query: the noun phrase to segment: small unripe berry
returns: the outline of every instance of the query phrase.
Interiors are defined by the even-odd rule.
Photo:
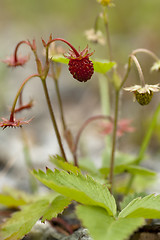
[[[144,93],[140,93],[137,91],[136,90],[135,95],[136,99],[140,105],[145,105],[149,104],[152,98],[153,94],[153,93],[151,90],[150,93],[146,92]]]

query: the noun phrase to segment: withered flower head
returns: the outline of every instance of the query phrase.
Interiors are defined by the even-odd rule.
[[[160,87],[159,84],[153,85],[144,84],[146,85],[143,87],[140,85],[136,85],[131,87],[127,87],[123,89],[127,91],[133,92],[136,99],[140,105],[145,105],[149,104],[152,98],[153,94],[153,92],[158,92],[160,91]]]
[[[118,121],[117,130],[117,136],[121,137],[124,133],[130,133],[134,131],[135,129],[135,128],[131,126],[131,124],[132,120],[128,119],[122,119]],[[101,133],[104,135],[112,134],[113,130],[113,122],[107,122],[106,124],[106,122],[102,125],[102,129]]]
[[[16,60],[14,55],[13,54],[12,56],[8,57],[4,60],[1,61],[6,64],[10,67],[24,66],[23,65],[29,60],[29,56],[30,55],[26,56],[21,57],[23,56],[18,56],[18,57]]]
[[[26,121],[23,121],[23,119],[16,119],[18,120],[14,119],[12,122],[9,118],[9,120],[4,118],[1,119],[4,121],[0,122],[0,127],[2,127],[4,129],[8,127],[12,127],[16,128],[17,127],[21,127],[25,124],[30,124],[28,123],[32,120],[31,119]]]

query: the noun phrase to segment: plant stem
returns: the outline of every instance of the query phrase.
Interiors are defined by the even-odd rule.
[[[119,87],[119,89],[121,89],[126,81],[128,77],[129,73],[131,69],[131,57],[129,57],[128,61],[128,65],[127,70],[122,82],[121,83]]]
[[[116,146],[117,130],[118,117],[119,101],[120,90],[116,90],[115,94],[116,94],[115,100],[115,104],[114,119],[113,131],[112,142],[112,150],[111,152],[110,167],[109,179],[110,189],[111,194],[113,190],[113,184],[114,168],[114,162],[115,156]]]
[[[60,93],[58,79],[57,80],[57,76],[55,73],[54,75],[53,64],[51,64],[52,77],[54,81],[55,85],[56,91],[57,96],[59,105],[60,113],[62,123],[64,132],[65,132],[67,128],[66,125],[64,115],[63,106]]]
[[[62,155],[65,161],[68,162],[65,154],[61,138],[58,128],[54,114],[51,103],[47,87],[46,82],[46,80],[42,80],[41,78],[42,82],[42,83],[46,99],[48,107],[50,114],[51,119],[55,130],[56,135],[59,145],[61,152]]]
[[[113,188],[114,166],[115,153],[116,149],[116,145],[117,131],[118,118],[119,104],[119,98],[121,89],[126,81],[128,77],[131,67],[131,57],[129,57],[127,70],[121,83],[119,87],[115,92],[116,97],[115,98],[115,104],[114,121],[113,131],[112,142],[111,158],[110,161],[110,172],[109,177],[110,191],[112,194]]]
[[[16,46],[14,53],[14,61],[17,62],[17,53],[18,49],[21,44],[27,44],[28,46],[28,42],[23,40],[24,41],[20,41]]]
[[[77,57],[81,56],[80,55],[76,49],[67,41],[61,38],[57,38],[50,40],[47,44],[48,47],[52,42],[58,41],[61,41],[67,44],[74,52]]]
[[[151,51],[147,49],[140,48],[135,50],[132,52],[132,55],[134,55],[138,53],[146,53],[152,57],[155,61],[160,61],[160,60],[157,56],[156,54],[155,54]]]
[[[140,65],[137,59],[134,55],[131,55],[131,57],[135,64],[137,68],[139,75],[142,87],[146,86],[145,85],[145,83],[143,73]]]
[[[104,21],[106,32],[107,38],[108,52],[109,56],[109,60],[112,61],[113,60],[112,51],[111,43],[110,36],[109,27],[108,23],[108,19],[106,11],[106,10],[104,7],[103,16]]]
[[[88,125],[90,123],[93,121],[101,119],[103,119],[107,120],[112,121],[112,118],[110,116],[98,115],[99,116],[95,116],[91,117],[85,121],[79,130],[77,134],[75,140],[74,149],[73,153],[74,151],[74,155],[76,153],[80,137],[81,136],[83,131]]]
[[[159,104],[154,113],[150,124],[146,133],[146,135],[145,135],[140,148],[138,156],[135,161],[135,164],[138,165],[139,165],[142,160],[144,159],[145,153],[149,143],[152,136],[152,134],[154,130],[157,123],[157,121],[160,111],[160,104]],[[135,176],[136,175],[131,175],[127,185],[126,187],[125,194],[128,194],[133,183]]]
[[[17,101],[20,95],[22,90],[23,90],[23,88],[28,81],[32,78],[35,77],[39,77],[39,75],[38,74],[34,74],[30,76],[24,80],[17,93],[12,106],[11,110],[10,121],[14,121],[14,113]]]

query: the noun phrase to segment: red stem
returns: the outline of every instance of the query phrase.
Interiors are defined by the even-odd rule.
[[[65,43],[73,50],[77,57],[81,56],[80,55],[76,49],[67,41],[61,38],[57,38],[50,40],[47,44],[48,47],[52,42],[58,41],[61,41]]]
[[[17,53],[18,49],[21,44],[27,44],[28,46],[28,42],[23,40],[24,41],[20,41],[17,45],[14,52],[14,58],[15,64],[18,60],[17,59]]]
[[[74,146],[74,150],[73,151],[75,155],[77,150],[77,149],[80,137],[82,133],[82,132],[90,122],[95,121],[93,120],[106,119],[111,121],[113,120],[110,116],[98,115],[93,117],[92,117],[86,120],[81,127],[78,132],[76,137]]]

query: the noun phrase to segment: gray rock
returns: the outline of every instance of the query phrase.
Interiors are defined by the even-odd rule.
[[[55,228],[51,227],[51,225],[47,222],[44,224],[39,221],[38,221],[32,229],[31,232],[24,237],[23,240],[93,240],[89,237],[87,229],[81,228],[74,232],[72,235],[66,236],[63,234],[58,232]]]

